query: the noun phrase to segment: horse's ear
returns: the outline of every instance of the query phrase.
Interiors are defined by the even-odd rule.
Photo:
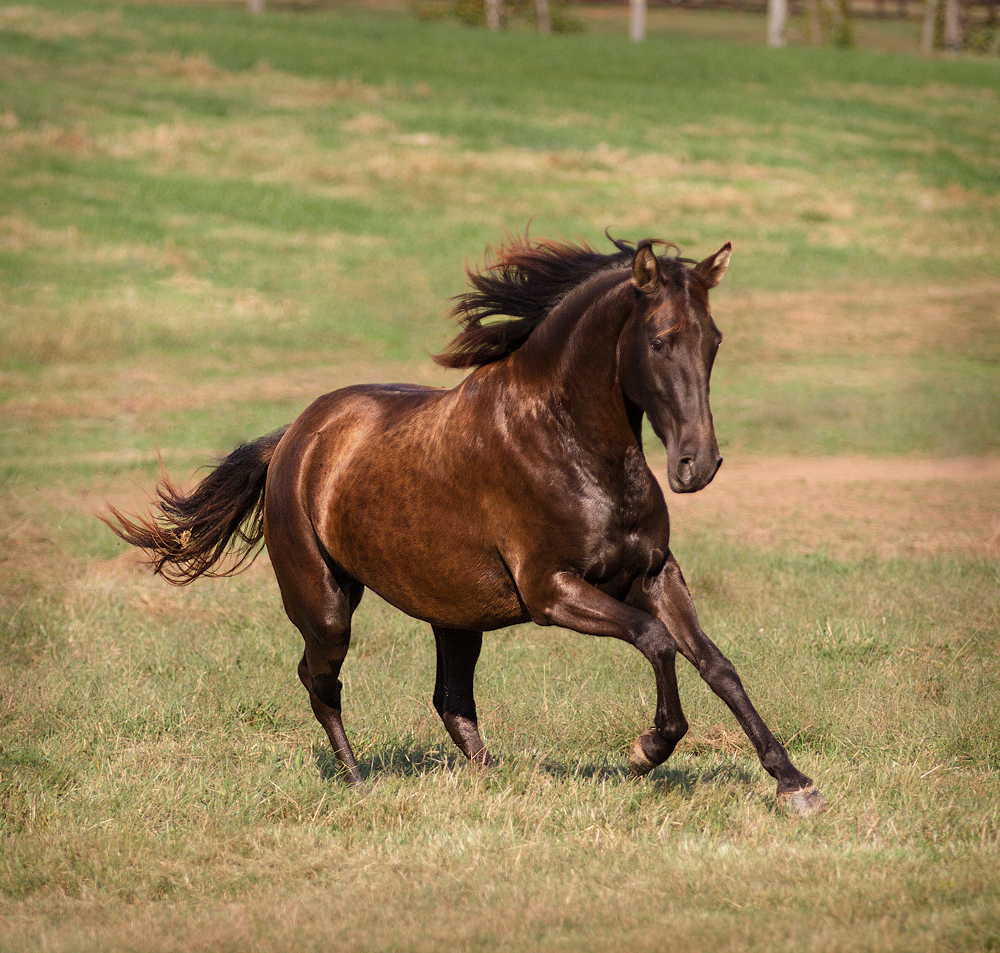
[[[693,269],[707,289],[711,289],[719,284],[727,271],[732,251],[731,242],[727,242],[720,250],[697,264]]]
[[[637,247],[633,262],[633,273],[632,278],[633,284],[638,291],[649,295],[658,287],[660,279],[659,263],[650,242],[643,242]]]

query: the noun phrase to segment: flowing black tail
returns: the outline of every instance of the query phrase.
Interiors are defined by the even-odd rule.
[[[201,576],[229,576],[241,571],[257,554],[255,550],[263,535],[264,490],[268,466],[276,448],[287,427],[239,447],[227,456],[188,494],[178,491],[165,472],[153,504],[158,513],[128,517],[109,504],[110,516],[99,516],[122,540],[147,551],[154,571],[174,585],[186,585]],[[229,556],[225,570],[213,571],[212,567]]]

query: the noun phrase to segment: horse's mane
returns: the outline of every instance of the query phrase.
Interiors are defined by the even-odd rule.
[[[462,328],[443,353],[433,357],[437,363],[452,368],[480,367],[498,361],[519,348],[559,301],[573,289],[599,272],[631,263],[637,247],[608,235],[618,251],[604,255],[586,244],[576,245],[547,241],[533,243],[526,237],[510,237],[491,255],[492,261],[484,270],[477,272],[466,268],[468,279],[474,290],[457,297],[451,314]],[[670,271],[688,260],[670,256],[660,261]],[[655,244],[676,248],[672,243],[656,241]],[[503,316],[507,319],[483,323],[496,316]]]

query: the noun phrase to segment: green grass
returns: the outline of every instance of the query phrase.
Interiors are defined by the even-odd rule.
[[[995,693],[996,565],[951,563],[854,565],[807,557],[762,558],[695,548],[686,561],[706,622],[745,674],[748,686],[797,761],[821,783],[835,806],[819,819],[795,823],[781,816],[751,750],[690,670],[682,670],[682,690],[693,731],[672,760],[643,783],[628,779],[623,754],[648,717],[653,687],[644,663],[623,646],[524,628],[488,637],[478,679],[484,731],[503,764],[482,775],[459,763],[429,705],[434,658],[428,635],[370,597],[358,614],[355,645],[345,675],[345,711],[369,788],[362,794],[340,785],[294,674],[297,653],[268,577],[261,574],[177,594],[146,578],[119,572],[80,579],[66,611],[47,599],[25,608],[10,629],[19,655],[8,659],[5,737],[0,764],[6,840],[1,870],[10,950],[34,936],[61,949],[101,947],[60,936],[60,923],[102,931],[110,946],[197,942],[198,927],[174,919],[181,908],[214,925],[221,949],[239,943],[244,927],[257,942],[283,949],[320,946],[309,925],[285,934],[268,921],[279,912],[346,932],[345,948],[432,949],[452,931],[476,947],[500,942],[524,950],[566,942],[595,951],[613,940],[650,949],[677,925],[683,950],[711,938],[747,949],[792,949],[823,935],[829,948],[975,948],[997,930],[997,738],[995,709],[983,705]],[[226,926],[232,903],[254,909],[245,927]],[[740,938],[751,908],[756,938]],[[399,932],[409,916],[420,937]]]
[[[0,9],[0,950],[361,949],[989,950],[1000,945],[997,482],[825,485],[804,496],[793,481],[748,493],[733,530],[708,490],[689,511],[676,502],[674,544],[707,629],[736,663],[767,721],[832,800],[829,813],[800,823],[787,818],[735,722],[684,663],[679,680],[691,731],[669,763],[640,783],[627,776],[625,752],[650,718],[655,691],[647,664],[624,646],[526,625],[488,636],[477,682],[484,733],[502,764],[487,774],[461,764],[430,705],[434,658],[429,632],[367,595],[344,672],[346,721],[369,785],[362,793],[344,788],[294,672],[300,649],[265,564],[241,578],[174,590],[138,571],[94,515],[106,498],[143,500],[157,479],[156,449],[176,477],[293,418],[314,396],[350,381],[456,382],[427,359],[448,341],[447,299],[463,290],[462,267],[510,230],[593,242],[658,235],[703,258],[731,238],[737,253],[712,305],[726,337],[713,380],[713,408],[725,457],[768,465],[778,455],[952,456],[1000,453],[1000,61],[975,56],[927,59],[903,53],[908,25],[864,24],[862,49],[765,49],[760,18],[655,10],[647,43],[630,45],[621,25],[591,16],[588,33],[547,38],[418,21],[406,11],[273,9],[253,20],[238,6],[39,2]]]
[[[728,333],[747,305],[730,294],[803,290],[841,295],[847,288],[976,284],[997,273],[998,132],[997,63],[987,59],[929,60],[862,50],[766,49],[658,32],[641,47],[602,33],[542,38],[525,32],[489,37],[460,26],[348,11],[244,18],[238,10],[196,6],[59,6],[3,7],[0,48],[13,82],[0,91],[2,158],[0,364],[45,391],[47,368],[83,360],[115,375],[124,363],[214,359],[243,366],[305,360],[349,367],[373,356],[412,366],[447,341],[442,302],[462,289],[460,266],[508,229],[602,241],[605,227],[623,235],[658,234],[701,256],[731,238],[737,249],[730,280],[718,295],[719,322]],[[941,437],[939,393],[955,394],[961,407],[988,404],[998,389],[994,366],[975,366],[973,354],[945,364],[934,344],[900,379],[890,355],[868,354],[872,374],[889,378],[885,411],[857,429],[885,429],[900,407],[918,405],[921,426],[858,444],[868,452],[980,452],[997,449],[996,415],[969,416]],[[758,449],[828,452],[844,444],[827,436],[829,394],[807,386],[788,395],[797,413]],[[770,359],[750,377],[719,373],[718,397],[767,418],[756,381],[787,373]],[[811,354],[794,359],[806,379],[813,374]],[[782,320],[766,308],[746,316],[761,321]]]

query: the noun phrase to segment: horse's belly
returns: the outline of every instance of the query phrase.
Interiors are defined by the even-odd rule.
[[[464,541],[448,540],[447,536],[433,538],[409,534],[355,541],[341,540],[335,557],[348,573],[406,614],[441,626],[475,629],[486,631],[522,621],[526,618],[512,580],[498,557],[489,558],[478,545],[461,545]]]
[[[513,591],[505,592],[480,586],[464,591],[449,590],[440,594],[422,587],[415,592],[399,584],[399,579],[392,579],[387,586],[382,584],[382,580],[365,584],[384,599],[408,615],[447,628],[489,631],[529,620]]]
[[[369,470],[366,479],[353,481],[334,496],[330,509],[319,522],[320,537],[333,559],[352,576],[408,615],[444,626],[488,630],[523,621],[525,614],[509,572],[498,554],[485,502],[459,487],[430,482],[403,466],[390,470]]]

